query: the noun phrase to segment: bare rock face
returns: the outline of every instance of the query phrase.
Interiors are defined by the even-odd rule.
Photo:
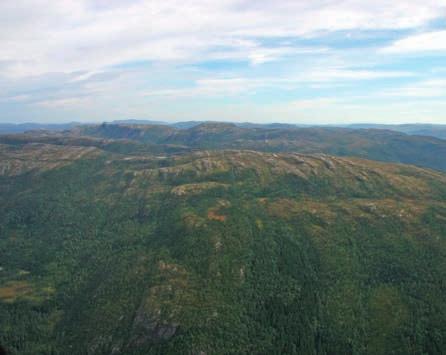
[[[134,347],[166,341],[174,336],[179,326],[179,316],[178,312],[183,301],[181,297],[187,287],[187,272],[179,265],[166,262],[160,261],[158,265],[158,270],[164,281],[149,288],[135,315],[132,327],[132,334],[129,346]]]
[[[133,336],[130,342],[130,346],[139,346],[150,343],[156,343],[168,340],[174,336],[179,325],[161,320],[159,312],[147,311],[143,304],[138,310],[134,320],[132,330]]]

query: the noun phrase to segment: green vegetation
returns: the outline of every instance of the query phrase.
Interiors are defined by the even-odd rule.
[[[169,145],[152,146],[144,142],[68,137],[25,137],[2,137],[0,147],[0,342],[14,354],[383,354],[442,354],[446,346],[446,174],[411,166],[329,156],[230,150],[188,152],[189,148]],[[231,134],[229,127],[218,135]]]

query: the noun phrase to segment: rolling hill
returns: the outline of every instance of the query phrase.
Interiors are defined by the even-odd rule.
[[[353,124],[347,126],[350,128],[364,128],[383,129],[396,131],[406,133],[412,135],[430,136],[443,139],[446,139],[446,125],[442,124],[397,124],[393,125],[389,124]]]
[[[423,136],[415,136],[388,130],[370,129],[326,128],[318,127],[269,129],[239,127],[230,123],[211,123],[207,122],[185,129],[178,129],[169,126],[151,125],[122,125],[106,124],[90,126],[82,126],[76,134],[112,139],[127,139],[147,144],[165,144],[185,146],[196,149],[247,149],[268,152],[281,152],[322,153],[341,156],[354,156],[368,159],[412,164],[439,170],[446,170],[446,141],[438,138]]]

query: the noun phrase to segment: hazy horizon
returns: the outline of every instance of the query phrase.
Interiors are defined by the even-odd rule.
[[[219,121],[263,123],[330,124],[373,123],[380,124],[446,124],[446,38],[445,1],[356,1],[265,1],[251,2],[243,0],[208,1],[144,0],[118,1],[80,0],[0,2],[0,99],[0,123],[104,122],[134,117],[150,117],[167,122],[196,121]]]
[[[246,120],[245,121],[223,120],[200,120],[186,119],[177,121],[173,120],[134,118],[118,118],[114,120],[92,121],[81,121],[71,120],[65,121],[61,120],[55,121],[32,121],[14,122],[10,121],[0,122],[1,125],[43,125],[93,125],[106,123],[109,124],[132,123],[133,122],[144,124],[144,123],[149,124],[172,125],[180,123],[189,123],[193,122],[206,123],[224,123],[262,125],[281,125],[312,126],[332,126],[336,127],[362,125],[367,126],[371,126],[375,125],[380,126],[418,126],[446,126],[446,123],[418,122],[387,123],[367,122],[352,122],[344,123],[340,122],[326,123],[303,123],[295,122],[269,121],[258,122]]]

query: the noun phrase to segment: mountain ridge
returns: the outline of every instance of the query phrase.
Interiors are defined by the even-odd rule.
[[[446,162],[443,158],[446,154],[446,141],[433,137],[413,136],[389,130],[371,129],[354,129],[334,127],[320,127],[271,129],[239,127],[235,124],[213,122],[215,123],[204,123],[185,129],[177,129],[170,127],[146,125],[140,126],[106,124],[81,128],[81,134],[109,138],[117,138],[134,139],[141,142],[156,144],[175,144],[192,148],[205,149],[249,149],[262,151],[279,152],[324,153],[334,155],[348,156],[348,155],[377,160],[400,162],[418,165],[441,170],[446,170]]]
[[[274,123],[233,122],[207,121],[191,121],[169,122],[156,120],[134,119],[123,119],[103,123],[122,125],[160,125],[169,126],[180,129],[188,129],[204,123],[232,123],[239,127],[244,128],[278,129],[314,127],[325,128],[335,127],[357,129],[365,129],[370,128],[375,129],[390,130],[405,133],[411,135],[429,136],[444,139],[446,138],[446,125],[442,124],[426,124],[422,123],[408,124],[388,124],[366,123],[340,124],[312,124],[282,123],[278,122]],[[37,123],[30,122],[28,123],[0,123],[0,134],[17,133],[23,133],[32,130],[44,130],[61,131],[66,129],[70,129],[76,126],[95,125],[99,123],[85,123],[75,122],[55,124]]]

